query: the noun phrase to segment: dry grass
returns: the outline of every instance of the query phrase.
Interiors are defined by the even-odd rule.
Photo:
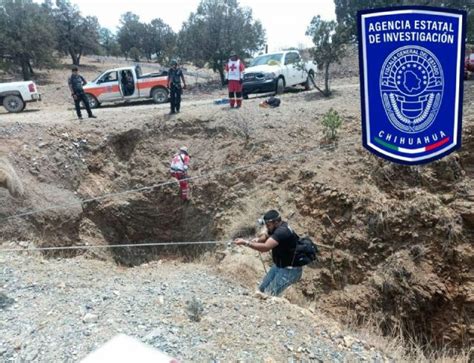
[[[252,122],[249,118],[243,117],[239,114],[234,124],[238,131],[244,138],[246,145],[249,142],[252,136],[252,127],[251,122]]]
[[[450,252],[455,244],[462,239],[463,230],[463,226],[461,217],[449,211],[442,214],[438,224],[444,234],[445,239],[441,242],[441,246],[444,253]]]
[[[392,359],[397,362],[430,363],[466,363],[470,362],[468,349],[462,351],[446,349],[430,352],[418,343],[414,337],[408,337],[401,326],[394,327],[389,335],[384,335],[381,328],[382,317],[375,315],[370,315],[371,317],[359,324],[354,323],[357,321],[354,313],[354,319],[347,319],[355,324],[347,324],[346,327],[349,333],[367,342],[370,342],[370,345],[386,354],[388,358]]]
[[[296,284],[292,285],[286,289],[283,293],[282,297],[286,298],[290,303],[297,305],[303,308],[308,309],[310,308],[312,304],[311,300],[306,297],[301,291],[301,290],[298,285],[298,281]]]
[[[259,233],[258,228],[257,221],[269,208],[264,206],[267,202],[264,198],[260,198],[257,196],[253,196],[253,198],[249,198],[242,204],[244,205],[241,209],[241,213],[235,216],[229,223],[227,231],[231,239],[239,237],[246,238],[255,236],[255,234]]]
[[[193,261],[197,263],[215,268],[220,275],[229,280],[246,287],[251,290],[255,289],[265,274],[264,267],[268,269],[269,265],[265,255],[262,255],[263,260],[260,260],[256,251],[250,250],[248,248],[234,245],[216,254],[208,254],[202,255],[198,260]]]
[[[6,188],[12,196],[16,197],[20,197],[24,195],[24,190],[23,185],[20,179],[14,169],[8,161],[4,158],[0,158],[0,187]]]
[[[427,252],[426,248],[424,246],[420,245],[415,245],[410,248],[409,252],[412,259],[415,264],[419,264],[422,259],[426,256]]]

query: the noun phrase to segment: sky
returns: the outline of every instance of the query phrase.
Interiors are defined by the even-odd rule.
[[[335,9],[333,0],[239,0],[240,5],[250,7],[253,11],[253,18],[261,21],[266,31],[268,47],[270,51],[278,50],[285,47],[297,47],[301,44],[308,46],[312,45],[311,39],[304,34],[314,15],[320,15],[325,20],[335,20]],[[177,32],[181,29],[182,23],[188,19],[190,13],[196,11],[200,0],[71,0],[71,3],[78,5],[84,16],[96,16],[102,26],[110,29],[115,32],[119,23],[120,16],[125,12],[130,11],[140,16],[141,22],[148,22],[155,18],[161,18]]]

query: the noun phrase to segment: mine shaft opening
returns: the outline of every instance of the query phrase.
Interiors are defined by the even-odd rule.
[[[127,266],[134,266],[165,257],[183,257],[188,260],[215,248],[216,244],[211,243],[217,239],[216,227],[213,214],[203,206],[196,203],[183,202],[173,193],[159,191],[128,196],[127,200],[110,201],[89,206],[85,208],[85,216],[92,221],[108,245],[128,245],[150,243],[163,243],[164,245],[156,246],[111,248],[110,253],[116,263]],[[210,244],[194,244],[194,242],[210,241]]]
[[[81,180],[81,187],[88,192],[96,186],[106,186],[110,193],[116,188],[123,190],[136,189],[136,185],[145,186],[160,184],[156,181],[166,181],[164,186],[84,203],[82,204],[81,229],[78,234],[82,244],[90,239],[104,245],[167,244],[162,246],[130,247],[107,248],[107,256],[119,264],[126,266],[135,266],[153,260],[176,257],[189,260],[215,248],[217,244],[193,244],[189,242],[216,241],[218,234],[218,224],[215,217],[216,211],[208,205],[210,200],[219,199],[219,195],[201,188],[190,191],[197,194],[191,201],[185,202],[178,196],[179,186],[169,174],[169,161],[173,153],[177,151],[169,147],[170,140],[177,131],[175,127],[156,125],[148,129],[136,128],[109,135],[106,142],[89,154],[89,166],[87,176]],[[192,124],[180,125],[179,133],[191,137],[206,136],[207,127],[198,120]],[[179,140],[176,145],[188,145],[187,141]],[[196,172],[192,167],[191,176]],[[191,187],[196,184],[192,181]]]

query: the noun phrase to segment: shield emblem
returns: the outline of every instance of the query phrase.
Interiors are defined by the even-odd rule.
[[[464,11],[441,8],[412,6],[404,7],[364,10],[358,12],[358,28],[363,142],[364,147],[374,154],[397,163],[413,165],[427,163],[441,158],[461,147],[463,80],[463,67],[466,27],[466,15]]]

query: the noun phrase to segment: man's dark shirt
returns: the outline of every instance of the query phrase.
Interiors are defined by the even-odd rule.
[[[181,88],[181,78],[183,75],[182,70],[179,68],[173,69],[175,68],[170,68],[168,72],[168,77],[170,85],[170,87]]]
[[[291,266],[294,258],[295,251],[296,245],[299,239],[298,235],[288,226],[287,222],[284,222],[279,226],[271,233],[270,237],[278,242],[278,246],[272,249],[272,257],[273,261],[277,267],[284,267]]]
[[[81,75],[77,74],[72,74],[69,79],[67,83],[71,86],[73,93],[83,93],[83,85],[87,83],[86,82],[84,78]]]

